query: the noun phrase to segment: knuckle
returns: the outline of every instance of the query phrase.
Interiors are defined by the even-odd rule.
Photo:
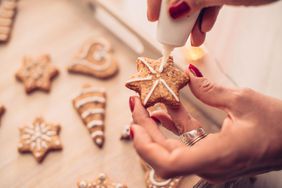
[[[157,175],[164,179],[168,179],[172,177],[173,177],[173,173],[170,169],[165,166],[167,165],[164,165],[160,167],[156,170]]]
[[[250,99],[251,99],[254,94],[254,91],[251,89],[247,88],[243,88],[238,90],[234,93],[234,94],[232,102],[234,104],[243,104],[249,100]]]
[[[207,79],[203,79],[200,85],[200,90],[203,92],[209,92],[213,90],[215,86],[214,85],[212,82]]]

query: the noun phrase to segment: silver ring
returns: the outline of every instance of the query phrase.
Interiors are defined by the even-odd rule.
[[[196,128],[198,129],[194,129],[190,131],[184,133],[180,135],[180,138],[183,143],[188,146],[190,146],[194,145],[194,144],[207,136],[207,134],[203,128]]]

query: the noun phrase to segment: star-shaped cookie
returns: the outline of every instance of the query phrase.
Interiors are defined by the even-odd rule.
[[[46,123],[43,118],[40,117],[35,119],[31,125],[24,126],[19,129],[20,133],[20,139],[18,147],[19,152],[25,153],[26,152],[31,152],[35,158],[38,162],[41,162],[48,152],[48,151],[53,150],[58,150],[62,149],[62,145],[60,140],[59,137],[60,127],[58,124]]]
[[[169,57],[162,70],[162,72],[160,66],[162,62],[162,58],[156,60],[148,58],[142,57],[137,58],[137,68],[138,72],[131,77],[131,79],[126,82],[126,87],[139,93],[142,102],[145,107],[149,107],[157,103],[163,103],[170,106],[175,107],[179,106],[180,102],[179,97],[179,90],[185,86],[189,81],[189,77],[182,71],[175,66],[172,57]]]
[[[117,183],[113,183],[105,174],[101,173],[97,179],[90,181],[88,181],[82,180],[77,183],[78,188],[127,188],[127,186],[123,184]]]
[[[52,64],[49,55],[43,55],[35,59],[33,59],[29,57],[24,57],[23,60],[22,65],[18,71],[16,73],[16,78],[24,84],[26,92],[28,94],[36,90],[41,90],[47,92],[49,92],[51,88],[51,80],[59,74],[59,72],[57,68],[53,65]]]

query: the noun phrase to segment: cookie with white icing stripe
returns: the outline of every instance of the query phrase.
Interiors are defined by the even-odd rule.
[[[139,93],[142,102],[145,107],[149,107],[157,103],[163,103],[170,106],[175,107],[179,106],[180,102],[179,95],[179,90],[183,88],[189,81],[189,77],[181,70],[175,66],[172,57],[168,59],[162,70],[160,70],[160,67],[162,59],[155,60],[149,58],[141,57],[136,60],[137,66],[137,73],[132,76],[126,83],[126,87]]]
[[[51,82],[59,73],[58,69],[51,63],[51,60],[49,55],[42,55],[37,58],[34,59],[29,57],[24,57],[23,60],[22,65],[16,73],[16,79],[23,83],[25,87],[26,93],[29,94],[34,91],[37,90],[46,91],[44,92],[49,92],[51,88]]]
[[[157,176],[155,173],[154,169],[152,169],[149,165],[142,161],[141,162],[142,166],[145,172],[145,179],[146,187],[149,188],[175,188],[179,187],[180,183],[181,183],[182,177],[173,178],[169,179],[163,179]]]
[[[78,181],[77,186],[79,188],[128,188],[125,184],[117,183],[112,182],[105,174],[101,173],[97,179],[90,181],[82,180]]]
[[[8,41],[12,28],[12,26],[16,12],[17,4],[16,0],[3,0],[0,5],[0,42],[4,42]]]
[[[111,77],[115,75],[118,71],[118,65],[114,57],[113,56],[111,46],[107,40],[103,39],[89,39],[82,47],[74,59],[72,63],[68,68],[69,73],[75,73],[87,75],[103,79]]]
[[[87,128],[94,142],[98,147],[102,147],[104,143],[105,139],[104,133],[105,121],[106,96],[106,94],[105,90],[101,88],[97,88],[90,85],[85,85],[82,90],[73,100],[73,105],[83,122]]]
[[[60,127],[58,124],[50,123],[45,122],[43,118],[39,117],[34,120],[32,124],[24,126],[19,128],[20,132],[20,139],[18,147],[19,152],[23,153],[27,152],[31,152],[35,158],[38,162],[41,162],[49,151],[54,150],[61,150],[62,146],[61,142],[59,138]]]

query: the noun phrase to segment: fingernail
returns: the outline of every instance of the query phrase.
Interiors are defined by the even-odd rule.
[[[188,67],[190,71],[194,76],[199,77],[203,77],[202,73],[201,73],[197,67],[192,64],[189,64],[189,67]]]
[[[189,5],[184,1],[182,0],[177,2],[176,3],[171,5],[169,8],[169,12],[171,17],[174,19],[178,18],[188,13],[189,13],[190,9]]]
[[[158,121],[160,120],[155,117],[153,115],[151,118],[154,120],[156,124],[160,124],[162,122]]]
[[[134,111],[135,101],[134,97],[132,95],[129,99],[129,104],[131,112],[133,112]]]
[[[134,137],[134,132],[132,127],[130,127],[130,138],[133,139]]]

